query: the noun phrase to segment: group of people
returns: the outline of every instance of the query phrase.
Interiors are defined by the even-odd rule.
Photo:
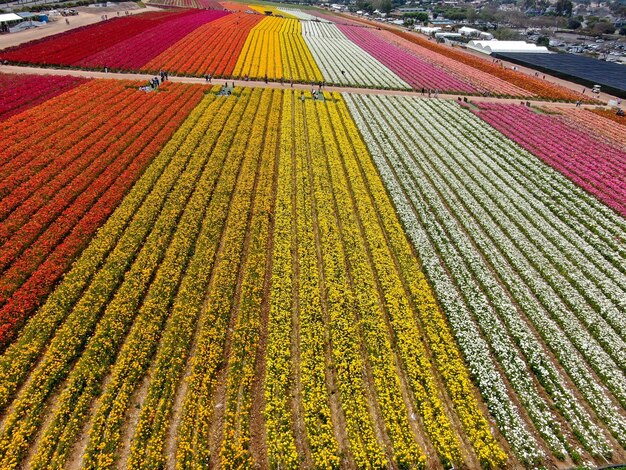
[[[150,91],[154,90],[158,88],[160,84],[164,83],[168,78],[168,72],[163,70],[159,71],[160,76],[160,80],[158,76],[154,76],[149,82],[148,85],[140,87],[141,90],[146,91]]]
[[[421,95],[424,96],[425,96],[426,90],[428,94],[428,98],[431,98],[433,95],[434,93],[434,97],[437,98],[439,97],[439,91],[438,89],[432,90],[429,88],[427,91],[423,86],[421,90]]]

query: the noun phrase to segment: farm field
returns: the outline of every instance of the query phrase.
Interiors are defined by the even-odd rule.
[[[140,92],[128,81],[92,81],[79,86],[47,102],[6,120],[0,124],[3,137],[0,147],[2,157],[0,195],[0,340],[2,348],[15,336],[15,332],[36,309],[117,205],[192,108],[197,104],[202,94],[197,87],[172,84],[156,95]]]
[[[8,50],[16,63],[26,56],[67,70],[5,68],[0,77],[0,469],[166,469],[227,468],[548,469],[595,468],[626,463],[626,125],[607,105],[562,103],[580,98],[579,94],[414,35],[308,9],[204,0],[164,0],[164,11],[116,18]],[[123,70],[140,71],[146,78],[168,70],[170,79],[149,87]],[[83,72],[105,61],[114,73]]]
[[[0,407],[5,413],[0,438],[0,463],[6,469],[22,462],[37,468],[45,463],[66,464],[78,451],[83,466],[102,468],[122,457],[118,449],[129,447],[122,463],[131,466],[163,466],[169,454],[181,468],[194,467],[209,459],[233,466],[260,459],[272,466],[298,466],[302,461],[317,465],[361,465],[391,461],[400,466],[479,464],[499,465],[506,455],[495,439],[451,335],[341,97],[328,95],[326,101],[301,100],[295,92],[237,88],[230,98],[209,92],[146,170],[58,286],[0,358]],[[251,435],[266,423],[266,455]],[[136,408],[131,430],[126,415]],[[259,370],[266,370],[265,380],[259,381]],[[302,411],[292,417],[294,405]]]
[[[549,115],[541,115],[523,106],[495,104],[480,105],[478,115],[504,134],[568,177],[622,215],[626,217],[626,147],[619,141],[624,138],[614,124],[595,120],[587,122],[592,130],[598,129],[606,133],[609,128],[612,132],[606,140],[593,136],[585,127],[581,128]],[[570,116],[581,116],[576,114],[570,112]],[[589,115],[593,117],[594,113],[584,112]],[[530,133],[531,129],[541,130]],[[615,130],[618,134],[613,136]]]
[[[592,98],[522,73],[501,67],[463,51],[442,46],[419,36],[365,21],[321,13],[316,10],[302,11],[291,8],[210,0],[169,0],[162,5],[172,7],[162,12],[151,12],[130,17],[115,17],[109,20],[0,51],[0,59],[17,64],[32,64],[48,67],[62,66],[90,70],[157,72],[164,69],[172,75],[206,76],[242,79],[312,83],[368,88],[428,90],[467,95],[484,95],[566,101],[593,101]]]
[[[515,453],[529,464],[547,453],[576,461],[589,455],[598,458],[624,452],[624,323],[625,295],[624,248],[620,238],[626,231],[625,220],[533,156],[518,147],[469,112],[442,101],[348,95],[346,99],[391,196],[466,359],[491,412]]]

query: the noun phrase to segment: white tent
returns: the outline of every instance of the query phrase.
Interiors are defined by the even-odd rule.
[[[427,35],[429,35],[435,32],[441,31],[442,28],[438,27],[434,27],[418,26],[419,27],[415,27],[415,30]]]
[[[0,14],[0,23],[3,23],[17,21],[21,21],[24,19],[23,18],[16,14],[12,13],[9,13],[5,14]]]
[[[493,39],[493,34],[486,32],[473,28],[463,26],[457,31],[464,36],[475,37],[479,37],[484,40],[489,40]]]
[[[525,41],[505,41],[491,40],[487,41],[481,40],[475,40],[468,43],[467,47],[482,53],[489,54],[501,52],[504,53],[508,52],[531,53],[549,53],[549,51],[546,47],[524,42]]]

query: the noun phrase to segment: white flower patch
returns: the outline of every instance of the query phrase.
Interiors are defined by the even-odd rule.
[[[482,380],[486,357],[480,357],[475,341],[480,337],[493,374],[503,373],[512,391],[502,383],[501,393],[515,393],[544,443],[558,456],[578,451],[572,436],[565,436],[555,412],[568,422],[581,444],[593,455],[609,455],[612,449],[604,433],[609,430],[624,446],[626,423],[616,402],[626,404],[626,347],[624,343],[626,291],[624,251],[614,237],[626,228],[626,222],[568,180],[453,103],[432,100],[347,95],[346,100],[362,132],[409,235],[421,257],[425,270],[450,321],[470,368],[496,420],[518,455],[533,456],[532,437],[512,436],[506,418],[512,416],[488,401],[496,395]],[[604,423],[604,430],[596,425],[578,396],[581,396]]]
[[[302,23],[302,34],[326,81],[333,84],[377,88],[400,89],[411,89],[409,85],[392,71],[351,41],[333,24],[308,21]]]

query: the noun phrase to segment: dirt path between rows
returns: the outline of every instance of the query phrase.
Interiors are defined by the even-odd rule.
[[[0,67],[0,73],[48,75],[65,75],[88,78],[130,80],[135,80],[147,82],[155,76],[150,74],[134,73],[107,73],[103,72],[72,69],[58,69],[27,66],[4,65]],[[362,88],[325,85],[322,91],[333,92],[412,97],[425,97],[420,91],[408,90],[395,90]],[[238,86],[286,89],[291,88],[295,90],[310,91],[313,87],[309,84],[283,84],[279,82],[249,81],[227,79],[212,79],[210,84],[217,85],[234,84]],[[467,96],[468,100],[478,103],[484,102],[517,104],[521,102],[544,107],[544,108],[561,107],[569,108],[576,107],[575,103],[553,102],[538,100],[515,98],[508,98],[473,96]],[[205,78],[170,76],[169,80],[173,82],[195,84],[207,84]],[[438,99],[456,100],[463,95],[451,94],[439,94]],[[580,108],[597,108],[601,104],[581,104]],[[606,95],[607,98],[613,98]]]

